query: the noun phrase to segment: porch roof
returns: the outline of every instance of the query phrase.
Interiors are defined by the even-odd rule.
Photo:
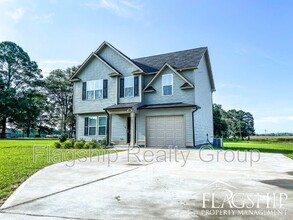
[[[180,108],[184,107],[199,108],[199,106],[193,104],[189,104],[180,102],[176,103],[168,103],[160,104],[144,105],[139,107],[138,109],[151,109],[168,108]]]
[[[110,110],[119,109],[132,108],[140,104],[140,102],[133,102],[129,103],[124,103],[116,104],[109,106],[103,109],[106,110]]]

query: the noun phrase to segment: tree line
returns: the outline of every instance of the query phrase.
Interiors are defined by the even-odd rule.
[[[7,41],[0,43],[0,120],[1,132],[0,137],[5,139],[8,124],[12,127],[21,130],[28,138],[32,131],[36,132],[40,136],[41,133],[51,134],[56,128],[71,137],[75,128],[75,117],[73,114],[73,85],[69,80],[71,75],[77,70],[77,67],[72,67],[65,70],[56,69],[50,72],[48,76],[44,78],[36,62],[31,60],[28,54],[19,46],[12,42]]]
[[[254,123],[254,119],[252,114],[249,112],[245,112],[242,110],[236,110],[234,109],[226,111],[222,108],[222,106],[218,104],[214,104],[213,106],[213,110],[214,132],[214,136],[217,137],[229,138],[230,137],[236,138],[236,137],[241,139],[255,135]]]

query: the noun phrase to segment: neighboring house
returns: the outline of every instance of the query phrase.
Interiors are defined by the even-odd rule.
[[[74,85],[74,114],[76,114],[76,139],[92,140],[107,137],[108,143],[116,145],[141,145],[149,147],[176,146],[196,146],[204,144],[211,140],[213,133],[212,98],[212,94],[215,88],[208,52],[208,48],[204,47],[135,59],[131,59],[108,43],[104,41],[99,48],[89,56],[71,78]]]

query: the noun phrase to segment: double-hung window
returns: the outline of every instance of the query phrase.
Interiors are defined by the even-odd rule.
[[[127,77],[123,78],[125,79],[125,97],[133,97],[134,95],[134,77],[132,76]]]
[[[100,80],[96,80],[88,81],[87,80],[86,87],[87,100],[102,99],[103,99],[103,80],[101,79]]]
[[[162,91],[163,95],[172,95],[173,93],[173,75],[171,74],[166,74],[162,75]]]
[[[88,133],[91,137],[91,135],[96,135],[96,134],[97,118],[95,117],[89,117],[88,120]]]
[[[95,83],[95,99],[102,99],[103,97],[103,80],[96,80]]]
[[[86,90],[87,88],[86,92],[87,96],[87,100],[92,100],[94,99],[95,87],[95,81],[88,81],[87,83]]]
[[[98,119],[98,135],[106,135],[107,119],[107,117],[105,116],[99,116]]]

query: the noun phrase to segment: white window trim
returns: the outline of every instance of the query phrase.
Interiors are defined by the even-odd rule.
[[[86,100],[89,100],[90,101],[103,99],[103,90],[104,92],[103,86],[102,87],[102,94],[101,98],[97,99],[96,98],[96,84],[98,81],[102,81],[102,84],[103,85],[103,81],[105,80],[101,79],[97,79],[99,80],[94,80],[86,81],[87,84],[86,89]],[[94,82],[94,90],[88,90],[88,82]],[[88,91],[92,91],[94,92],[93,99],[88,99]]]
[[[95,116],[89,116],[88,119],[88,136],[96,136],[97,134],[97,123],[98,125],[97,121],[97,117]],[[96,125],[94,126],[90,126],[90,118],[95,118],[96,120]],[[95,127],[95,134],[94,135],[90,135],[90,128],[92,128]]]
[[[173,83],[173,74],[163,74],[162,77],[162,96],[172,96],[173,94],[173,86],[174,88]],[[171,75],[172,83],[170,84],[164,85],[163,82],[163,78],[164,76],[168,76]],[[164,86],[172,86],[172,93],[168,95],[164,95]]]
[[[134,76],[127,76],[129,77],[124,77],[124,98],[134,97],[134,80]],[[126,87],[126,78],[132,78],[133,82],[133,86],[131,87]],[[132,88],[133,93],[132,91],[133,96],[132,94],[132,96],[126,96],[126,88]]]
[[[100,136],[106,136],[107,134],[107,116],[98,116],[97,125],[97,131],[98,131],[97,135]],[[102,117],[106,118],[106,122],[105,129],[106,127],[105,131],[105,135],[100,135],[99,132],[100,126],[99,122],[99,118],[104,118]]]

